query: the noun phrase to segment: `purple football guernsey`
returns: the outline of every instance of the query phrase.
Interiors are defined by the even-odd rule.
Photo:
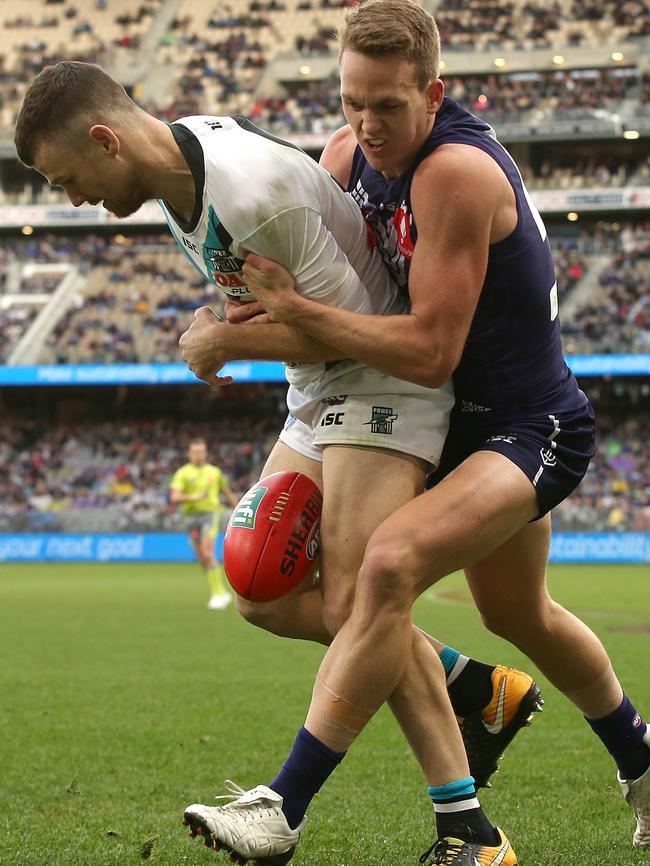
[[[408,272],[418,234],[411,207],[411,183],[418,165],[440,145],[454,143],[475,146],[490,155],[506,174],[516,197],[518,223],[509,237],[490,246],[486,276],[460,363],[453,376],[456,398],[455,419],[471,426],[546,412],[573,412],[588,403],[563,359],[558,312],[557,290],[551,251],[544,223],[530,198],[517,167],[488,124],[467,111],[453,100],[445,97],[431,133],[406,174],[389,181],[367,163],[359,146],[355,151],[349,189],[374,232],[385,263],[405,293],[408,288]]]

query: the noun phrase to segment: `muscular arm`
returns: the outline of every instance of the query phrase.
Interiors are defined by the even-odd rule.
[[[460,359],[485,276],[494,216],[504,197],[503,175],[491,159],[477,149],[461,146],[446,146],[422,163],[415,175],[412,188],[412,204],[418,235],[409,276],[410,314],[396,316],[369,316],[321,306],[289,292],[277,293],[278,305],[270,307],[273,315],[320,339],[327,339],[345,354],[398,377],[430,387],[439,387],[453,373]],[[270,290],[264,300],[273,298]]]
[[[213,347],[215,351],[220,350],[227,360],[263,360],[302,363],[320,362],[340,359],[342,355],[341,351],[322,342],[317,338],[306,334],[294,327],[280,323],[273,323],[235,326],[227,323],[211,322]]]
[[[238,501],[230,487],[228,481],[224,481],[224,484],[221,493],[221,495],[226,502],[228,506],[232,508],[236,507]]]

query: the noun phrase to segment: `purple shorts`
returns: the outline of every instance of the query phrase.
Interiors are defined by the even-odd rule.
[[[488,450],[502,454],[518,466],[531,481],[536,490],[540,509],[536,519],[540,518],[571,494],[583,479],[595,450],[595,417],[592,408],[588,401],[578,409],[564,412],[531,415],[499,422],[496,416],[477,423],[473,417],[471,421],[455,410],[452,414],[450,426],[438,469],[428,477],[427,488],[434,486],[474,452]]]

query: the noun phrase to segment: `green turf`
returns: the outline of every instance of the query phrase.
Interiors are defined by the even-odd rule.
[[[187,838],[180,822],[183,806],[221,793],[224,776],[247,786],[273,778],[306,711],[321,649],[268,636],[242,622],[233,609],[220,614],[205,610],[206,588],[196,567],[163,565],[4,565],[0,567],[0,866],[127,866],[149,862],[161,866],[228,863],[228,859]],[[610,759],[566,700],[547,687],[545,712],[512,745],[493,789],[482,794],[484,808],[515,842],[521,866],[632,866],[650,863],[650,855],[631,848],[633,820],[619,793]],[[432,815],[419,771],[389,714],[382,710],[311,806],[309,827],[293,861],[298,866],[394,866],[413,863],[431,841]],[[633,627],[650,625],[650,570],[646,567],[556,567],[551,574],[552,593],[599,631],[632,698],[650,716],[650,685],[647,674],[649,636]],[[518,652],[483,630],[458,575],[442,584],[443,598],[423,597],[415,611],[418,624],[477,658],[529,667]]]

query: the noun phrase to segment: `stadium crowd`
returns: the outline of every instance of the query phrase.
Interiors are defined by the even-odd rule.
[[[8,358],[16,344],[27,331],[35,319],[39,311],[39,306],[17,303],[6,309],[0,309],[0,332],[2,336],[0,343],[0,363],[4,363]]]
[[[646,222],[635,227],[625,226],[621,232],[619,248],[605,269],[600,273],[598,291],[590,294],[588,299],[578,307],[570,320],[563,322],[564,345],[566,353],[615,353],[650,352],[650,232],[650,223]]]
[[[168,475],[184,460],[184,447],[190,435],[205,435],[213,459],[224,468],[239,493],[254,480],[282,422],[279,413],[251,412],[199,424],[159,420],[113,422],[46,426],[24,421],[0,425],[0,530],[127,529],[168,529],[178,526],[178,516],[167,500]],[[260,75],[278,50],[296,51],[305,60],[333,51],[332,33],[349,0],[251,0],[203,5],[184,0],[154,52],[158,66],[172,69],[167,97],[142,104],[165,120],[202,112],[241,112],[276,135],[328,134],[342,124],[338,77],[291,86],[284,97],[256,98],[254,94]],[[130,235],[39,235],[6,241],[0,251],[0,291],[5,292],[8,268],[29,263],[73,265],[84,280],[47,338],[39,363],[146,362],[179,361],[178,339],[198,305],[207,304],[219,311],[223,301],[219,293],[183,260],[168,232]],[[591,269],[593,255],[610,255],[609,263],[598,275],[598,289],[562,320],[566,353],[650,352],[650,223],[589,228],[553,239],[560,301],[567,301]],[[132,5],[126,0],[45,0],[37,14],[30,10],[6,16],[2,24],[8,46],[0,58],[0,129],[8,135],[27,84],[42,67],[66,57],[111,65],[128,56],[135,59],[157,14],[158,0]],[[444,50],[524,49],[593,44],[618,46],[650,35],[650,7],[642,0],[506,0],[489,4],[478,0],[447,0],[437,14]],[[447,94],[493,124],[594,116],[633,101],[640,114],[650,112],[650,73],[622,64],[614,67],[444,76]],[[556,526],[563,529],[650,530],[650,447],[644,434],[650,419],[637,411],[633,419],[604,414],[600,419],[600,449],[580,490],[557,510]],[[551,155],[521,168],[530,189],[567,189],[650,185],[650,157],[640,149],[628,157],[619,154]],[[6,361],[43,306],[28,302],[28,295],[53,293],[62,273],[42,271],[20,278],[16,290],[27,298],[0,307],[0,361]],[[63,194],[34,179],[21,190],[0,190],[0,203],[57,203]]]
[[[281,386],[270,389],[267,384],[265,402],[248,400],[238,404],[218,401],[210,421],[180,421],[169,418],[47,424],[15,418],[0,424],[0,531],[162,531],[180,527],[178,512],[169,502],[168,485],[172,472],[185,461],[185,448],[190,438],[199,435],[207,439],[210,458],[226,472],[236,493],[241,495],[257,478],[283,422]],[[556,529],[600,531],[650,531],[650,443],[647,436],[650,414],[637,411],[632,415],[599,415],[598,450],[581,488],[556,510]],[[270,403],[269,391],[277,396]],[[236,398],[237,385],[230,393]]]
[[[449,50],[470,50],[494,48],[513,49],[547,48],[560,45],[606,44],[615,35],[622,40],[641,37],[650,33],[650,11],[644,0],[558,0],[548,3],[531,0],[485,3],[480,0],[447,0],[437,14],[443,47]]]
[[[523,72],[474,76],[445,76],[446,94],[457,100],[474,112],[493,122],[504,121],[524,122],[531,113],[538,119],[545,114],[554,118],[586,116],[605,109],[619,108],[623,100],[639,93],[639,72],[634,66],[615,69],[575,69],[538,72]]]
[[[236,492],[242,494],[256,479],[284,421],[280,397],[268,408],[268,396],[258,404],[251,399],[243,414],[235,393],[232,403],[226,396],[210,421],[181,421],[170,418],[43,425],[35,420],[14,420],[0,424],[0,531],[93,531],[172,530],[180,526],[178,511],[168,500],[168,486],[172,473],[186,461],[185,450],[190,439],[198,435],[206,439],[211,460],[223,469]]]
[[[650,414],[637,408],[633,415],[624,420],[616,420],[610,416],[598,414],[598,450],[580,487],[555,510],[554,517],[554,528],[569,531],[650,532],[650,442],[646,434],[650,426]]]
[[[520,169],[529,190],[568,190],[600,188],[618,188],[628,185],[637,187],[650,186],[650,157],[644,152],[623,156],[613,152],[594,155],[578,151],[555,156],[546,156],[536,164],[520,163]],[[306,133],[328,136],[343,123],[338,88],[324,82],[317,86],[299,88],[292,97],[284,99],[276,98],[257,99],[251,106],[248,117],[259,126],[281,137],[289,138]],[[65,192],[55,187],[51,187],[41,179],[35,176],[18,188],[0,188],[0,204],[36,204],[49,205],[67,202]],[[202,110],[197,102],[193,111]]]
[[[68,298],[68,306],[53,327],[37,363],[166,362],[179,360],[178,339],[189,323],[195,309],[205,304],[222,313],[224,297],[180,256],[169,233],[130,235],[95,234],[74,238],[63,235],[48,235],[9,242],[4,252],[5,268],[9,262],[74,264],[85,278],[85,285]],[[635,224],[598,224],[571,235],[551,233],[560,301],[566,300],[590,269],[593,255],[611,254],[611,260],[599,276],[599,289],[566,318],[561,311],[566,351],[571,354],[650,350],[650,222]],[[10,329],[0,351],[4,359],[34,318],[19,305],[3,312]],[[45,273],[28,278],[26,286],[31,291],[51,289],[61,275]]]
[[[146,100],[144,106],[166,119],[208,111],[251,114],[255,101],[254,90],[264,69],[277,53],[293,51],[306,58],[334,52],[332,36],[352,0],[278,0],[199,4],[184,0],[155,47],[157,68],[168,70],[169,78],[166,99]],[[126,0],[59,0],[55,12],[48,3],[41,4],[41,15],[27,14],[0,16],[8,42],[0,62],[0,127],[9,135],[18,106],[29,81],[42,67],[65,57],[116,66],[125,52],[132,62],[157,14],[158,0],[133,6]],[[489,4],[479,0],[449,0],[437,13],[444,50],[551,47],[592,44],[621,45],[650,34],[650,12],[644,0],[615,0],[593,4],[578,0],[557,0],[550,4],[520,0]],[[631,96],[647,106],[650,89],[647,73],[640,79],[638,69],[625,66],[609,69],[558,69],[553,71],[472,76],[451,76],[446,79],[449,94],[496,122],[524,118],[528,113],[573,117],[607,109],[620,109],[621,101]],[[320,132],[332,129],[329,109],[339,86],[317,85],[311,97],[278,99],[282,122],[275,118],[278,130]]]

